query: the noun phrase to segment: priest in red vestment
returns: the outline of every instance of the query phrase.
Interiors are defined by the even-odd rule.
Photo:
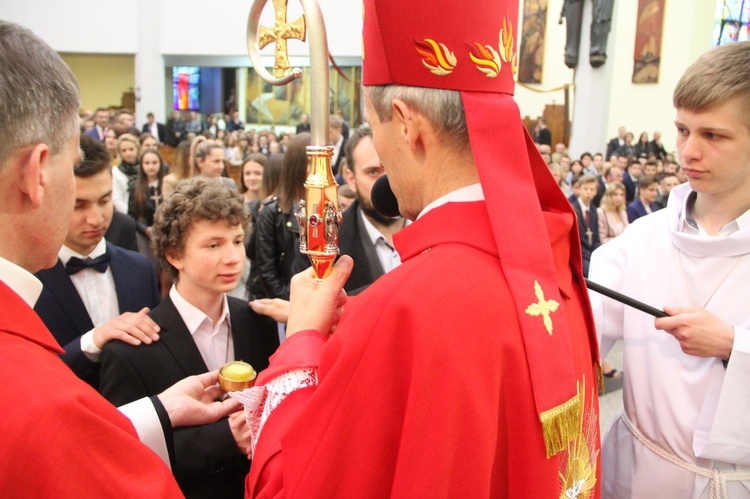
[[[599,497],[598,353],[593,323],[581,270],[581,252],[575,216],[524,128],[512,96],[517,59],[515,38],[518,2],[416,0],[405,4],[391,0],[364,0],[364,74],[366,117],[374,131],[374,142],[396,196],[401,214],[415,222],[393,238],[403,263],[346,304],[340,320],[341,290],[352,261],[342,256],[329,279],[317,283],[309,270],[293,278],[287,337],[253,389],[235,395],[245,403],[255,451],[245,494],[254,497]]]

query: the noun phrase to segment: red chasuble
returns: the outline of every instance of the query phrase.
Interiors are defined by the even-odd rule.
[[[274,410],[261,432],[247,484],[247,497],[480,497],[550,498],[572,493],[571,497],[599,497],[599,435],[597,387],[585,313],[588,304],[570,271],[570,230],[574,220],[570,214],[544,214],[554,258],[562,302],[550,316],[553,325],[565,321],[570,332],[570,358],[567,363],[576,375],[582,412],[575,438],[564,450],[548,458],[531,382],[528,362],[516,308],[503,271],[484,202],[446,204],[433,210],[395,236],[403,264],[374,283],[367,291],[350,302],[336,333],[325,344],[317,333],[299,333],[283,344],[268,370],[261,374],[258,385],[293,367],[318,366],[319,385],[294,392]]]
[[[140,442],[131,422],[89,386],[76,377],[57,355],[63,352],[51,334],[31,308],[5,284],[0,282],[0,376],[3,390],[0,399],[0,497],[60,498],[147,497],[183,497],[169,470],[160,458]]]

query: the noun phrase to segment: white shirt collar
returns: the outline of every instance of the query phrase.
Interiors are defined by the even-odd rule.
[[[90,258],[96,258],[106,253],[106,241],[103,237],[95,248],[91,252],[89,255],[82,255],[64,245],[61,248],[58,254],[59,259],[65,266],[72,257],[76,257],[81,259]]]
[[[385,238],[370,221],[366,216],[363,210],[359,209],[360,215],[369,238],[374,246],[380,238],[385,239]]]
[[[670,194],[670,199],[677,188],[680,188],[681,191],[688,190],[687,195],[682,199],[679,226],[681,231],[689,233],[707,235],[705,231],[698,225],[692,214],[697,197],[697,193],[681,186],[676,186]],[[736,219],[728,223],[721,228],[719,232],[719,236],[727,236],[742,229],[750,226],[750,209],[741,215]],[[687,183],[682,185],[688,185]]]
[[[427,205],[416,218],[420,218],[430,211],[449,202],[471,202],[483,200],[485,199],[482,187],[480,183],[470,185],[460,188],[440,197]]]
[[[33,309],[43,289],[43,284],[31,273],[19,266],[1,257],[0,258],[0,276],[2,276],[2,281],[24,300]]]
[[[205,313],[183,298],[177,290],[174,284],[169,293],[170,298],[178,312],[183,320],[191,335],[194,335],[198,329],[205,320],[212,321]],[[231,325],[230,316],[228,308],[228,301],[225,293],[223,297],[222,311],[218,322],[219,324],[226,320],[227,323]]]

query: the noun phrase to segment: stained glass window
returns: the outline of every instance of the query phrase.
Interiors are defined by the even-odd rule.
[[[713,41],[714,46],[722,45],[731,42],[748,40],[748,30],[750,26],[750,0],[717,0]]]

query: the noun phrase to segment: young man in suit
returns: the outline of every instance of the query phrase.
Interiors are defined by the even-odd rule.
[[[140,133],[150,133],[156,139],[158,144],[170,143],[172,141],[168,136],[167,128],[163,123],[156,123],[155,116],[151,111],[147,115],[147,123],[144,124]]]
[[[114,404],[122,404],[158,393],[175,381],[187,376],[217,369],[231,360],[248,361],[258,372],[266,368],[270,357],[279,345],[276,322],[251,311],[246,302],[226,295],[237,286],[245,261],[244,239],[248,221],[241,196],[225,187],[216,179],[195,178],[179,186],[158,211],[153,228],[152,245],[166,272],[174,279],[175,285],[149,316],[160,326],[161,340],[143,348],[117,341],[109,343],[102,352],[101,393]],[[186,497],[243,497],[245,477],[249,470],[248,442],[242,434],[246,431],[243,413],[238,413],[212,424],[174,431],[174,474]]]
[[[661,207],[656,201],[658,194],[658,183],[655,177],[644,175],[638,181],[638,198],[628,205],[626,209],[628,217],[630,223],[632,223],[637,219],[659,210]]]
[[[95,126],[85,132],[85,135],[89,136],[103,143],[105,139],[106,133],[109,126],[110,117],[107,109],[103,108],[97,108],[94,114],[94,118]]]
[[[356,199],[344,213],[340,232],[339,243],[340,253],[351,256],[355,263],[353,271],[345,286],[346,291],[351,294],[367,286],[380,276],[400,265],[401,260],[393,244],[393,235],[406,226],[406,220],[401,217],[394,218],[383,216],[374,209],[371,199],[371,192],[374,182],[384,174],[384,169],[373,143],[372,132],[369,128],[361,128],[354,131],[346,144],[346,156],[348,160],[348,167],[345,172],[345,179],[349,187],[355,194]]]
[[[592,202],[597,192],[597,183],[596,178],[592,175],[587,174],[582,176],[575,182],[577,190],[577,199],[570,201],[577,215],[579,231],[581,242],[583,262],[583,274],[587,278],[590,258],[593,251],[600,246],[600,242],[598,226],[598,215],[595,207]]]
[[[112,339],[119,339],[137,345],[158,340],[158,328],[146,313],[160,301],[154,269],[145,256],[118,247],[106,241],[104,235],[110,224],[113,214],[112,187],[112,171],[107,152],[100,142],[83,135],[80,142],[85,159],[75,167],[76,200],[65,242],[58,254],[58,261],[54,267],[40,271],[35,275],[45,286],[34,308],[65,351],[62,359],[80,378],[97,388],[98,382],[99,355],[103,346]]]

